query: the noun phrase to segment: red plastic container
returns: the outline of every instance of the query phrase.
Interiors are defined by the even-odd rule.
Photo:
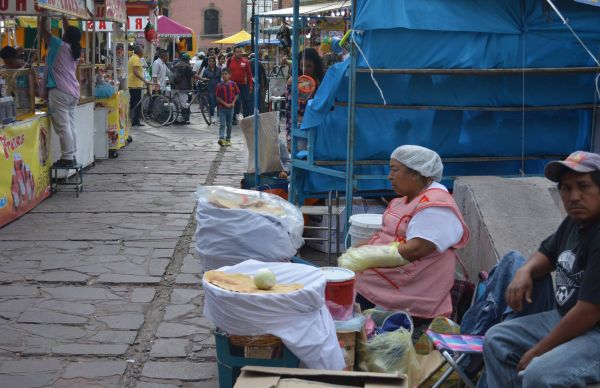
[[[355,294],[354,290],[355,280],[355,273],[347,269],[336,267],[324,267],[321,269],[325,272],[327,281],[326,285],[325,294],[326,304],[334,320],[347,320],[352,318],[353,314]]]

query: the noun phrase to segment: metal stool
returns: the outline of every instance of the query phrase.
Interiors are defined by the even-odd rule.
[[[327,231],[325,238],[321,237],[304,237],[304,240],[321,241],[325,242],[327,244],[326,251],[328,258],[328,265],[331,265],[331,258],[332,254],[331,243],[333,240],[333,232],[335,231],[336,254],[340,254],[340,215],[345,211],[345,206],[340,206],[339,201],[339,195],[336,190],[335,205],[333,203],[332,192],[328,192],[328,198],[326,206],[301,206],[300,209],[303,215],[316,216],[325,216],[327,221],[325,226],[305,226],[305,229],[312,230],[323,230]],[[333,227],[333,218],[335,215],[335,229]]]
[[[83,191],[83,168],[82,164],[78,163],[71,167],[60,167],[52,166],[51,171],[51,194],[58,192],[58,186],[74,186],[77,198],[79,195],[79,193]],[[68,173],[72,170],[76,170],[74,175],[75,179],[74,183],[71,181],[71,177]],[[59,177],[59,171],[65,171],[65,178]],[[59,179],[64,179],[64,181],[59,181]]]

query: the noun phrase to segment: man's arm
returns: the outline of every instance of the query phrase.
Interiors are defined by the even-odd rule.
[[[523,300],[525,300],[529,303],[532,303],[531,296],[533,285],[533,280],[537,279],[553,271],[554,268],[552,263],[548,257],[538,251],[531,256],[525,265],[522,266],[516,273],[513,279],[507,289],[505,296],[507,303],[514,311],[521,311],[523,307]]]
[[[579,300],[576,304],[560,321],[556,327],[545,337],[526,353],[522,357],[517,367],[518,371],[526,369],[533,358],[539,356],[572,339],[584,334],[600,322],[600,305]]]
[[[248,63],[248,66],[246,66],[246,72],[247,82],[249,89],[250,92],[252,92],[253,88],[253,76],[252,74],[250,62],[246,62]]]

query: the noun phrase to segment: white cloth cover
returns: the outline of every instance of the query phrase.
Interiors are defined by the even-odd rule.
[[[220,268],[222,272],[246,274],[252,276],[261,268],[267,268],[273,271],[279,284],[301,283],[305,286],[302,290],[287,294],[243,294],[224,290],[202,280],[205,295],[204,314],[219,328],[231,335],[258,335],[271,334],[281,338],[283,343],[299,358],[304,366],[313,369],[342,370],[345,365],[343,354],[337,339],[334,322],[325,305],[324,296],[326,282],[325,273],[318,268],[306,265],[290,263],[267,263],[253,260],[249,260],[233,266]]]
[[[278,112],[273,111],[259,114],[260,119],[259,124],[259,171],[260,173],[281,171],[281,166],[278,133]],[[246,144],[246,173],[255,173],[254,134],[254,115],[243,118],[240,122],[240,126],[244,136]]]
[[[278,196],[269,193],[216,186],[199,187],[197,192],[198,204],[196,213],[197,227],[195,236],[197,252],[201,260],[204,271],[215,269],[223,266],[237,264],[246,260],[251,259],[267,262],[278,262],[289,261],[303,244],[303,217],[299,209]],[[218,207],[210,202],[210,197],[215,195],[232,203],[245,203],[249,201],[260,200],[284,209],[284,215],[279,216],[260,213],[247,209],[230,209]]]

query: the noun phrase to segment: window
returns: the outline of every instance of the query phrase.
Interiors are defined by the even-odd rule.
[[[208,9],[204,11],[204,35],[211,35],[215,36],[220,34],[219,21],[219,11],[215,9]]]

